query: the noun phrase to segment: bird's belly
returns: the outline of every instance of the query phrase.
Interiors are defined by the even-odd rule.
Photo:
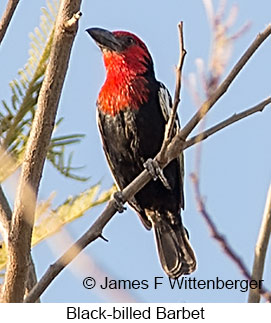
[[[161,139],[154,135],[159,131],[152,131],[152,125],[138,125],[140,118],[140,114],[136,114],[131,111],[125,111],[113,117],[104,114],[100,114],[100,129],[104,144],[104,150],[112,172],[117,182],[121,189],[128,185],[134,178],[142,172],[144,168],[143,163],[149,158],[153,158],[159,151],[161,144]]]
[[[135,114],[128,111],[113,117],[107,116],[100,114],[102,129],[100,128],[104,142],[104,149],[110,168],[119,187],[122,190],[136,178],[144,169],[144,163],[149,158],[154,158],[159,151],[163,140],[164,125],[160,122],[150,122],[146,124],[142,121],[147,120],[139,114]],[[172,189],[170,190],[166,189],[160,180],[155,181],[151,180],[140,192],[135,195],[135,200],[142,209],[148,208],[179,211],[180,189],[178,164],[176,160],[168,165],[165,170],[165,174]],[[150,117],[147,119],[153,121]]]

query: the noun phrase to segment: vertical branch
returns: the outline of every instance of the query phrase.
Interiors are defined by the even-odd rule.
[[[7,6],[3,15],[0,22],[0,45],[5,35],[10,22],[14,13],[19,2],[19,0],[9,0]]]
[[[3,191],[1,185],[0,186],[0,232],[3,238],[4,242],[8,249],[8,240],[10,228],[10,224],[12,216],[12,212],[10,208],[9,204]],[[29,273],[28,278],[26,284],[26,290],[28,291],[32,289],[33,287],[37,282],[37,278],[34,263],[32,258],[30,254],[29,263]],[[1,298],[1,289],[0,291],[0,300]],[[37,302],[39,302],[39,299],[37,299]]]
[[[180,101],[180,96],[182,77],[182,71],[185,57],[187,52],[186,51],[184,47],[183,27],[183,23],[182,21],[178,24],[179,36],[179,45],[180,47],[179,52],[180,52],[179,59],[178,63],[176,67],[176,81],[174,99],[172,108],[172,112],[167,127],[168,125],[168,137],[170,138],[172,134],[173,129],[177,111],[178,105]]]
[[[0,184],[0,232],[6,245],[8,244],[8,239],[10,222],[12,214],[8,202],[4,193],[2,189],[2,187]]]
[[[252,278],[256,280],[262,280],[263,275],[266,253],[270,237],[271,231],[271,186],[270,184],[267,196],[265,208],[262,221],[261,227],[259,233],[258,239],[256,244],[255,251],[254,261],[252,274]],[[249,293],[248,302],[251,303],[260,303],[260,296],[259,289],[250,289]]]
[[[178,105],[179,105],[180,99],[181,84],[182,76],[182,71],[185,57],[187,52],[186,51],[184,47],[183,28],[183,23],[182,21],[178,24],[179,38],[179,42],[180,50],[179,59],[178,63],[176,67],[176,82],[174,98],[170,116],[168,122],[167,121],[164,137],[164,139],[161,150],[161,160],[162,158],[163,160],[165,151],[172,138],[172,135],[176,117]]]
[[[75,14],[80,8],[81,0],[62,0],[60,4],[58,16],[56,21],[55,32],[48,65],[38,99],[37,108],[26,150],[20,178],[17,191],[9,238],[7,268],[4,285],[3,296],[3,302],[22,302],[24,295],[26,278],[28,273],[29,259],[36,201],[40,181],[47,151],[54,126],[57,109],[67,69],[73,42],[78,28],[78,19],[81,14]],[[30,186],[32,190],[26,189]]]

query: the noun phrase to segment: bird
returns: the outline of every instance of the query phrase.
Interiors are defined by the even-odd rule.
[[[129,184],[146,168],[150,171],[154,169],[154,178],[128,201],[129,205],[135,210],[146,229],[154,231],[157,249],[161,265],[168,277],[175,279],[181,276],[190,274],[196,269],[197,263],[194,251],[189,241],[188,230],[183,226],[180,209],[184,209],[184,193],[183,189],[184,171],[183,154],[169,163],[163,171],[162,176],[167,182],[155,178],[155,174],[161,174],[155,164],[151,162],[159,151],[163,142],[165,127],[171,112],[172,101],[169,91],[155,76],[153,59],[145,43],[136,35],[128,31],[111,31],[97,27],[85,29],[101,50],[106,72],[106,77],[97,98],[97,119],[104,152],[110,169],[120,192]],[[178,130],[179,122],[177,117],[174,127],[174,135]]]

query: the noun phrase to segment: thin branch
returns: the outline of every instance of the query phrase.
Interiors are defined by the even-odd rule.
[[[8,238],[12,213],[5,195],[2,189],[2,187],[0,184],[0,232],[3,238],[5,244],[8,245]]]
[[[12,215],[12,211],[11,210],[8,202],[4,193],[1,184],[0,187],[0,232],[2,236],[4,242],[7,247],[8,243],[8,239],[10,227],[10,223]],[[3,287],[0,283],[0,299],[1,301],[1,296],[3,291]],[[1,151],[1,147],[0,149]]]
[[[24,296],[25,295],[27,295],[33,288],[37,283],[38,282],[35,267],[35,265],[31,253],[30,255],[28,267],[29,267],[28,277],[26,283],[26,287]],[[40,303],[40,299],[38,297],[35,301],[36,303]]]
[[[185,149],[197,143],[199,143],[206,139],[217,132],[232,124],[257,112],[262,112],[267,105],[271,103],[271,99],[270,97],[257,104],[257,105],[242,112],[234,115],[223,121],[212,127],[185,141],[183,149]],[[196,150],[195,166],[196,164],[195,169],[197,169],[197,175],[198,173],[199,175],[201,154],[200,155],[201,150],[201,146],[199,144],[197,152]]]
[[[172,107],[170,116],[165,129],[164,139],[161,150],[162,157],[166,150],[166,148],[170,142],[172,138],[173,131],[176,118],[177,110],[180,100],[181,83],[182,79],[182,71],[185,57],[187,52],[186,51],[184,47],[183,30],[183,23],[182,21],[178,24],[179,38],[179,42],[180,50],[179,61],[176,67],[176,82],[174,99]]]
[[[271,231],[271,184],[269,188],[264,212],[261,226],[258,238],[255,249],[255,253],[252,274],[253,279],[258,280],[262,280],[263,275],[266,253],[270,237]],[[260,303],[260,293],[259,289],[250,289],[249,293],[248,302],[251,303]]]
[[[50,284],[65,267],[87,246],[92,242],[98,238],[102,236],[102,232],[107,223],[109,222],[116,212],[116,205],[114,200],[111,200],[103,212],[88,230],[66,251],[54,264],[49,267],[36,286],[32,290],[25,299],[24,302],[34,302],[45,290]],[[144,170],[137,178],[122,191],[123,195],[125,201],[129,200],[135,194],[134,191],[139,191],[151,178],[151,176],[147,170]]]
[[[5,11],[1,19],[0,24],[0,45],[6,33],[10,22],[14,13],[19,2],[19,0],[9,0],[6,7]]]
[[[29,259],[36,201],[36,198],[47,151],[54,126],[57,109],[67,69],[73,42],[78,28],[78,24],[74,23],[72,28],[70,25],[68,30],[65,29],[65,24],[80,8],[81,0],[63,0],[60,5],[59,12],[57,17],[55,30],[49,62],[39,96],[35,116],[27,145],[16,197],[10,232],[8,254],[7,268],[5,278],[3,294],[3,302],[19,302],[23,301],[25,287],[25,283],[28,272]],[[33,191],[26,189],[29,184]],[[29,204],[29,195],[31,196],[30,205]]]
[[[0,184],[0,231],[3,237],[4,242],[8,249],[8,239],[10,227],[10,224],[12,216],[12,212],[8,202],[4,193],[1,186]],[[29,291],[35,286],[37,282],[37,278],[35,268],[35,266],[31,255],[30,254],[29,275],[26,284],[26,290]],[[0,292],[0,300],[1,298],[1,290]],[[36,300],[39,302],[39,299]]]
[[[162,169],[172,160],[178,157],[180,153],[184,150],[185,140],[195,127],[214,104],[226,91],[232,81],[248,61],[250,57],[254,54],[257,49],[271,33],[271,25],[268,25],[264,32],[258,35],[255,40],[230,73],[222,84],[214,93],[212,97],[203,104],[198,113],[196,113],[188,123],[172,140],[163,153],[159,152],[155,158]],[[102,235],[102,231],[105,226],[116,213],[115,201],[111,200],[103,212],[85,234],[84,234],[65,252],[63,256],[58,259],[54,264],[50,266],[41,279],[25,299],[25,302],[34,302],[45,290],[61,271],[90,243]],[[145,170],[135,178],[123,191],[123,201],[125,202],[129,200],[152,179],[147,169]]]
[[[182,132],[178,135],[182,138],[179,139],[185,140],[192,131],[198,124],[207,113],[220,98],[224,94],[225,94],[231,84],[236,77],[251,57],[271,33],[271,24],[269,24],[263,32],[258,34],[256,38],[242,56],[219,87],[214,91],[210,98],[203,103],[201,107],[186,125],[182,130]]]
[[[210,231],[211,235],[220,245],[224,252],[233,262],[238,268],[241,272],[244,277],[249,281],[255,280],[254,279],[240,257],[236,253],[233,249],[229,244],[225,237],[219,232],[215,224],[212,220],[206,209],[203,199],[200,193],[199,186],[198,178],[196,174],[191,174],[191,178],[194,185],[195,197],[199,211],[203,217]],[[263,287],[258,290],[263,297],[269,302],[271,302],[271,294]]]
[[[271,103],[271,97],[268,97],[268,98],[264,100],[258,104],[253,107],[246,110],[240,113],[236,114],[235,114],[227,119],[208,129],[197,135],[193,136],[193,137],[188,139],[184,144],[183,149],[189,148],[189,147],[206,139],[215,133],[232,124],[253,114],[257,112],[262,112],[267,105]]]

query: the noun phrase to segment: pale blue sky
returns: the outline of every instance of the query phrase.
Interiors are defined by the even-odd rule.
[[[105,189],[113,182],[102,151],[96,123],[95,101],[104,79],[104,68],[99,50],[85,32],[86,28],[98,26],[112,30],[128,30],[135,33],[146,42],[154,60],[156,75],[173,93],[175,83],[174,66],[178,59],[178,46],[177,23],[184,20],[185,45],[187,52],[184,69],[184,77],[196,71],[195,59],[201,57],[206,61],[209,53],[210,31],[202,1],[141,1],[107,0],[84,1],[82,7],[82,16],[57,116],[63,116],[64,120],[57,134],[82,133],[87,134],[81,145],[75,147],[74,164],[86,166],[81,175],[91,175],[91,180],[86,183],[78,183],[58,175],[52,167],[46,164],[39,196],[44,199],[53,191],[57,192],[55,206],[65,200],[67,196],[79,193],[101,179]],[[252,267],[254,246],[256,241],[270,179],[271,151],[269,147],[271,131],[270,122],[271,114],[270,105],[264,113],[255,115],[219,133],[206,141],[202,147],[201,190],[206,199],[207,208],[218,227],[241,257],[248,267]],[[146,231],[134,212],[130,209],[123,214],[117,214],[104,230],[104,235],[109,239],[109,243],[100,240],[93,243],[85,251],[107,274],[116,279],[133,279],[153,281],[153,276],[165,276],[161,269],[156,253],[152,232]],[[185,184],[186,209],[183,214],[184,222],[190,232],[191,242],[197,254],[198,270],[191,276],[200,279],[243,279],[237,268],[221,251],[219,246],[210,236],[206,226],[196,208],[189,174],[194,170],[195,150],[194,146],[185,152],[186,177]],[[228,92],[213,109],[207,119],[207,125],[211,125],[235,113],[254,105],[271,94],[270,75],[271,42],[269,38],[240,74]],[[29,40],[28,34],[39,24],[40,7],[46,4],[42,1],[25,1],[20,3],[5,39],[0,48],[1,71],[0,76],[0,98],[8,100],[10,96],[8,82],[16,76],[17,70],[23,66],[28,58]],[[102,292],[95,289],[89,291],[82,288],[82,276],[97,276],[85,257],[78,257],[77,261],[62,272],[41,298],[45,302],[93,302],[122,300],[125,295]],[[248,294],[239,291],[171,290],[166,283],[156,291],[152,288],[130,291],[130,297],[137,301],[148,302],[246,302]],[[246,21],[252,23],[249,31],[236,41],[233,54],[227,69],[237,60],[255,37],[270,21],[271,1],[263,0],[259,2],[242,0],[238,1],[239,15],[232,32],[236,32]],[[43,242],[32,250],[39,278],[56,258],[47,243]],[[72,238],[80,237],[102,210],[100,206],[66,227]],[[188,90],[184,86],[179,114],[184,125],[196,110]],[[271,287],[271,276],[267,274],[271,264],[269,247],[265,285]],[[55,247],[64,236],[50,238]],[[78,274],[71,273],[70,268],[76,269],[76,263],[85,269],[77,269]],[[228,0],[227,10],[237,1]],[[65,249],[65,245],[60,245],[59,256]],[[0,8],[1,13],[5,4],[1,1]]]

